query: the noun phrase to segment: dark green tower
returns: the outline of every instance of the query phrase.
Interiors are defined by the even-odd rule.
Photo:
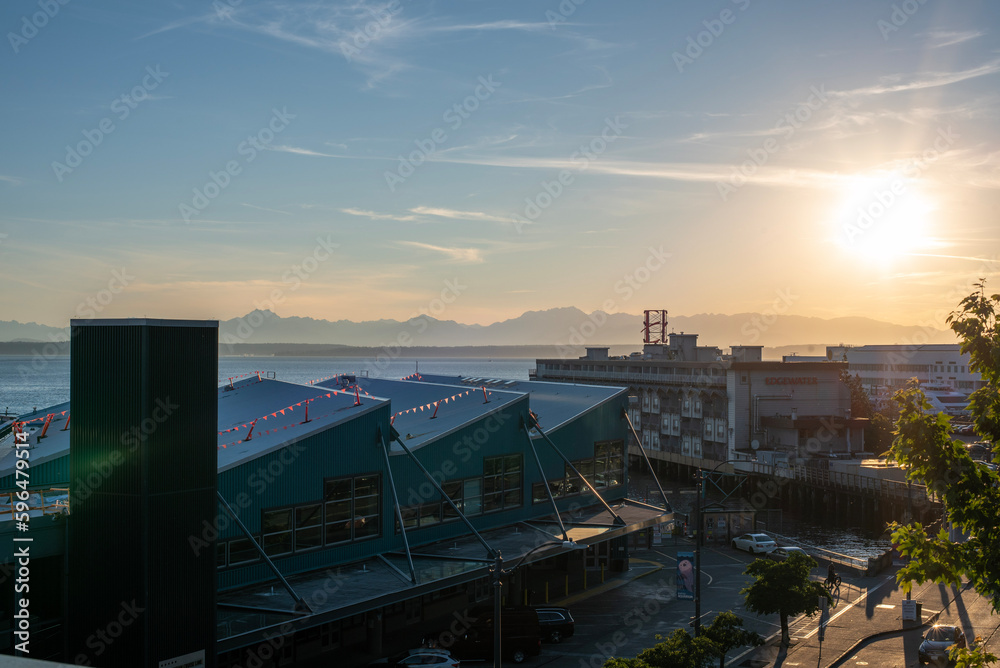
[[[162,665],[215,666],[215,544],[206,549],[193,549],[217,515],[217,406],[218,322],[142,319],[72,320],[71,365],[71,514],[69,524],[68,561],[67,662],[104,667],[157,668]],[[88,481],[88,494],[76,494],[76,481]]]

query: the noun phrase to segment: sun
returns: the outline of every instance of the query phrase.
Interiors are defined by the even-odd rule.
[[[864,259],[888,262],[895,258],[931,248],[935,245],[931,227],[935,204],[920,182],[898,171],[872,175],[860,175],[850,180],[845,189],[841,205],[834,216],[838,241],[844,249]]]

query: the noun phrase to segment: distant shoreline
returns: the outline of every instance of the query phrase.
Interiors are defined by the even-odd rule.
[[[331,357],[383,359],[387,358],[426,359],[437,358],[480,359],[576,359],[586,354],[585,346],[528,345],[490,346],[416,346],[412,347],[372,346],[367,347],[330,344],[298,344],[267,343],[263,344],[219,344],[219,358],[264,357]],[[69,355],[69,342],[18,341],[14,342],[0,342],[0,355],[52,357]],[[827,344],[799,344],[763,348],[764,360],[780,360],[782,356],[791,354],[825,356]],[[609,353],[614,356],[625,355],[643,349],[640,343],[609,345]]]

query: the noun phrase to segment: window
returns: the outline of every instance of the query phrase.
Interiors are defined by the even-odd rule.
[[[325,481],[324,490],[325,509],[326,545],[337,544],[353,540],[359,540],[376,536],[380,534],[380,482],[378,474]]]
[[[272,557],[292,554],[292,508],[279,510],[265,511],[262,516],[262,536],[263,542],[262,546],[266,554]]]
[[[322,547],[322,505],[317,503],[298,507],[295,510],[295,527],[294,548],[296,552]]]
[[[595,442],[595,457],[573,461],[573,466],[598,490],[616,486],[624,482],[624,440]],[[565,465],[563,477],[548,481],[550,492],[557,499],[590,491],[569,465]],[[542,483],[534,483],[532,487],[532,503],[543,503],[549,501]]]
[[[227,564],[227,551],[228,541],[219,541],[216,543],[217,547],[217,568],[224,568]]]
[[[435,500],[400,508],[405,528],[409,529],[429,526],[458,519],[458,513],[442,499]],[[478,515],[482,513],[482,478],[471,478],[471,479],[447,481],[441,483],[441,487],[459,510],[467,516]],[[399,532],[398,520],[395,531]]]
[[[484,458],[483,492],[483,510],[488,512],[520,506],[522,501],[521,455],[508,455],[501,457],[492,457]]]
[[[229,541],[229,565],[234,565],[254,562],[259,560],[260,556],[257,550],[247,538],[238,538],[233,540]]]

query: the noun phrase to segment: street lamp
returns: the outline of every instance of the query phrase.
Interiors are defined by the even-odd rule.
[[[502,663],[501,654],[501,621],[502,607],[501,603],[502,581],[502,575],[516,571],[529,555],[543,548],[559,546],[569,550],[585,550],[589,546],[566,540],[560,541],[552,540],[538,545],[521,556],[513,566],[505,570],[503,566],[503,558],[499,549],[494,550],[494,564],[490,570],[493,576],[494,604],[494,668],[501,668]]]
[[[695,605],[694,634],[696,638],[700,633],[701,621],[701,547],[703,540],[702,506],[701,502],[705,473],[703,469],[699,468],[697,475],[696,514],[696,523],[697,529],[695,547]],[[729,463],[733,463],[740,460],[727,460],[717,464],[708,474],[714,473],[720,466]]]

